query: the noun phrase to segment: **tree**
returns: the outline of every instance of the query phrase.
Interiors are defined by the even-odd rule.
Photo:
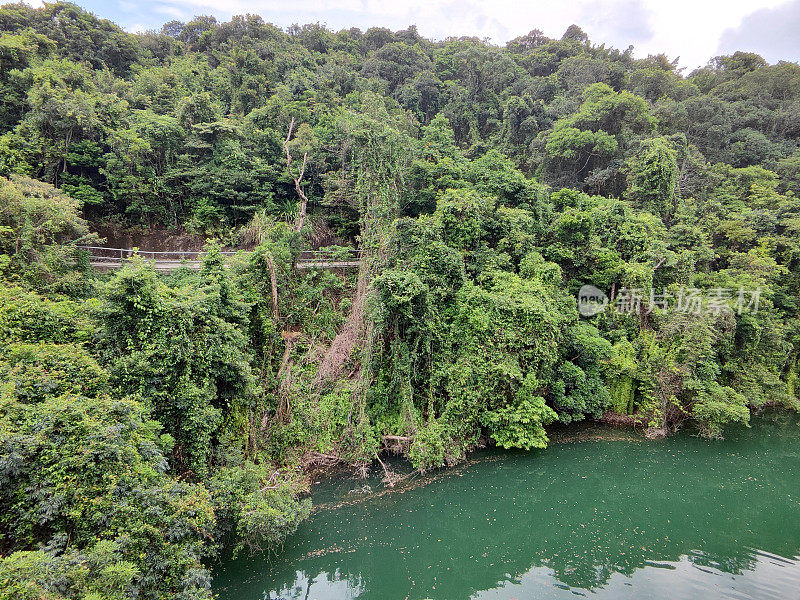
[[[66,597],[77,597],[81,593],[98,593],[105,598],[121,598],[138,591],[140,597],[151,599],[183,592],[198,598],[211,598],[208,573],[200,561],[208,552],[203,546],[215,523],[208,493],[200,486],[180,482],[166,475],[166,455],[172,439],[159,433],[160,427],[140,404],[132,400],[114,400],[106,396],[95,398],[67,395],[12,407],[13,419],[4,420],[0,433],[0,530],[4,557],[0,563],[4,584],[20,591],[32,588],[48,595],[60,592],[64,575],[71,580]],[[167,538],[159,532],[168,530],[174,533]],[[47,550],[35,550],[41,543]]]
[[[655,138],[644,142],[638,155],[629,162],[629,187],[626,195],[644,210],[659,215],[666,223],[670,222],[675,211],[675,202],[676,186],[679,174],[676,152],[668,141],[663,138]]]
[[[90,234],[88,224],[79,214],[81,203],[48,184],[20,176],[13,175],[10,179],[0,179],[0,257],[5,257],[0,263],[6,276],[14,275],[43,290],[56,291],[68,291],[75,294],[83,294],[87,292],[86,282],[80,278],[81,271],[86,268],[84,253],[75,247],[76,241],[90,244],[97,236]]]
[[[178,469],[203,477],[208,471],[213,450],[226,428],[231,428],[244,413],[251,394],[252,379],[245,335],[237,326],[247,323],[245,306],[238,302],[232,288],[226,283],[226,272],[211,268],[211,261],[219,261],[214,252],[206,256],[201,284],[174,290],[159,281],[151,267],[136,259],[118,273],[108,289],[103,313],[107,358],[111,363],[111,384],[124,394],[140,394],[176,442],[172,456]]]

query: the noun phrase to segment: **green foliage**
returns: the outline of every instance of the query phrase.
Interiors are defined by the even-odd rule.
[[[51,300],[19,287],[0,285],[0,337],[5,343],[16,342],[52,342],[58,344],[74,342],[80,343],[90,341],[98,329],[98,325],[93,318],[92,310],[97,308],[99,303],[94,299],[86,301],[78,301],[66,299]]]
[[[483,418],[483,422],[488,428],[491,436],[498,445],[504,448],[521,448],[527,450],[546,447],[548,440],[544,427],[557,419],[558,414],[546,405],[543,397],[535,395],[541,386],[531,372],[525,379],[517,394],[515,405],[503,407],[495,411],[488,411]]]
[[[310,500],[298,498],[301,491],[307,491],[301,474],[290,471],[273,470],[271,465],[246,461],[240,466],[222,468],[210,479],[208,485],[219,520],[222,531],[235,534],[234,551],[237,552],[246,546],[251,550],[266,550],[275,546],[297,529],[298,524],[310,514]]]
[[[1,275],[7,278],[23,279],[27,283],[43,290],[79,294],[87,292],[87,285],[76,273],[75,266],[86,267],[83,253],[65,242],[78,242],[89,243],[97,237],[89,234],[88,223],[79,215],[80,201],[68,196],[51,185],[13,174],[10,179],[0,179],[0,256],[7,256]]]
[[[486,235],[486,230],[495,208],[495,202],[490,198],[471,190],[447,190],[437,202],[436,219],[441,224],[443,241],[449,246],[462,251],[477,250],[482,238]]]
[[[447,425],[439,420],[431,419],[418,430],[409,452],[409,458],[415,468],[423,471],[443,466],[449,461],[457,460],[458,456],[454,456],[448,452],[448,446],[452,445],[452,434]]]
[[[747,400],[743,395],[736,392],[731,388],[712,383],[700,393],[692,408],[692,415],[700,424],[702,434],[707,437],[720,437],[725,426],[736,422],[749,424],[750,412],[747,406]]]
[[[136,258],[110,281],[103,309],[105,351],[110,364],[112,385],[122,393],[140,395],[176,441],[173,457],[182,470],[189,469],[200,476],[206,474],[215,442],[223,427],[234,427],[250,397],[252,380],[247,351],[247,339],[237,325],[247,326],[247,307],[236,298],[218,254],[212,251],[205,258],[197,284],[172,289],[158,280],[153,269]]]
[[[124,559],[121,552],[120,544],[114,541],[104,540],[83,551],[69,550],[57,556],[40,550],[32,551],[18,551],[0,560],[0,599],[38,600],[42,598],[89,598],[101,600],[123,600],[135,587],[137,578],[142,574],[135,563]]]
[[[94,397],[108,390],[108,375],[91,355],[81,346],[74,344],[45,344],[12,343],[6,346],[0,355],[0,375],[8,387],[8,395],[22,402],[29,403],[38,402],[50,397],[55,397],[65,394],[73,394]]]
[[[636,350],[630,342],[624,340],[612,345],[611,353],[606,363],[606,378],[611,397],[611,405],[614,411],[621,415],[630,415],[634,413],[635,407],[636,378],[639,371],[639,367],[636,357]]]
[[[655,129],[655,118],[651,115],[644,99],[628,91],[616,92],[605,83],[593,83],[582,92],[583,102],[576,112],[555,122],[551,132],[545,135],[545,162],[550,178],[562,185],[582,185],[588,188],[615,191],[619,169],[614,160],[628,153],[636,136],[651,134]]]
[[[113,400],[107,396],[92,398],[68,395],[13,407],[0,430],[0,540],[5,552],[33,550],[39,542],[47,548],[46,552],[18,553],[3,559],[0,570],[21,593],[59,592],[61,576],[69,577],[68,597],[76,597],[80,590],[105,594],[110,598],[127,595],[138,589],[140,598],[154,598],[181,593],[210,598],[207,573],[199,560],[207,553],[204,543],[214,526],[214,515],[208,494],[202,487],[177,481],[166,475],[167,464],[164,454],[171,442],[140,404],[132,400]]]
[[[550,156],[563,159],[574,160],[580,160],[582,153],[585,157],[602,156],[612,156],[618,149],[617,141],[613,136],[601,130],[596,132],[575,128],[565,124],[556,126],[547,140],[546,149]]]
[[[638,156],[631,161],[629,178],[630,184],[628,195],[638,206],[647,211],[661,216],[663,220],[669,221],[674,213],[674,200],[679,171],[676,152],[665,138],[654,138],[645,142]]]
[[[607,388],[603,384],[602,374],[604,363],[608,360],[611,349],[611,345],[594,326],[582,321],[570,328],[565,344],[565,354],[567,359],[558,368],[558,380],[554,383],[552,393],[552,402],[560,421],[567,423],[581,420],[587,417],[599,418],[611,402]]]
[[[208,575],[199,560],[223,541],[236,548],[274,548],[310,513],[301,466],[341,461],[364,468],[383,450],[402,452],[420,470],[453,464],[476,444],[528,449],[546,446],[548,425],[600,418],[610,410],[663,435],[691,422],[704,437],[720,437],[730,423],[748,424],[751,409],[773,404],[797,408],[800,335],[799,66],[742,52],[718,58],[687,76],[661,54],[643,59],[593,43],[577,25],[555,40],[534,31],[499,48],[472,38],[426,41],[415,29],[330,32],[319,24],[279,29],[250,14],[221,24],[208,16],[166,24],[162,33],[129,34],[71,4],[55,3],[36,9],[20,4],[0,8],[0,200],[0,574],[8,598],[208,598]],[[88,222],[213,235],[248,251],[224,258],[219,241],[208,245],[200,268],[163,277],[138,256],[112,276],[95,275],[76,243],[93,241]],[[364,253],[359,269],[298,269],[303,250],[322,247],[342,258],[355,246]],[[712,311],[708,298],[693,312],[658,305],[657,294],[676,298],[690,289],[706,296],[721,288],[733,294]],[[613,299],[597,316],[579,317],[574,297],[584,284],[595,285]],[[734,311],[737,291],[759,291],[758,311]],[[618,312],[622,295],[635,289],[642,297],[638,310]],[[297,232],[298,186],[308,200],[306,225]],[[287,173],[285,142],[291,154],[297,182]]]

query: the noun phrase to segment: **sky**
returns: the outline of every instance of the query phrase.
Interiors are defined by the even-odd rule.
[[[500,44],[537,28],[549,37],[559,38],[570,24],[576,23],[588,34],[592,42],[624,49],[632,44],[636,58],[663,52],[671,59],[679,58],[679,65],[689,70],[706,64],[711,57],[739,50],[758,52],[772,64],[781,60],[800,61],[800,0],[571,0],[176,0],[72,0],[100,17],[110,19],[129,31],[135,32],[160,28],[163,23],[174,19],[185,21],[196,15],[214,15],[219,20],[226,20],[236,14],[255,13],[277,26],[318,22],[336,30],[355,26],[364,29],[378,25],[398,31],[414,24],[425,38],[441,39],[450,36],[476,36]],[[28,0],[34,7],[41,2]]]

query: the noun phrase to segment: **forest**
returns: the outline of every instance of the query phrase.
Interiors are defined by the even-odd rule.
[[[766,405],[800,410],[800,148],[800,66],[741,51],[687,74],[664,54],[645,58],[591,41],[576,24],[555,40],[535,30],[500,47],[470,36],[431,41],[410,28],[331,31],[318,23],[280,29],[251,14],[220,22],[210,16],[166,23],[160,31],[132,34],[69,3],[8,4],[0,15],[0,600],[211,599],[210,564],[221,551],[275,550],[311,512],[309,473],[335,468],[384,472],[387,486],[395,479],[387,455],[401,455],[421,472],[454,465],[476,447],[545,448],[549,429],[596,418],[635,428],[652,438],[686,428],[714,443],[731,423],[743,424]],[[83,245],[103,245],[97,227],[194,237],[203,244],[202,265],[163,273],[136,255],[113,273],[95,270]],[[358,248],[357,268],[297,268],[302,251],[321,249],[335,257]],[[606,296],[586,314],[581,308],[581,289],[590,284]]]

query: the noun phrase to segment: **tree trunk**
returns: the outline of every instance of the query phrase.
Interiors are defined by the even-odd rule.
[[[266,256],[270,277],[271,294],[272,304],[272,316],[276,323],[279,319],[279,311],[278,300],[277,281],[276,272],[273,259],[270,253],[266,255]]]
[[[288,145],[292,134],[294,123],[294,117],[292,117],[286,139],[285,138],[284,145],[286,156],[287,171],[294,182],[296,191],[301,201],[300,209],[295,220],[294,230],[299,232],[304,225],[306,215],[308,199],[302,190],[301,185],[307,163],[307,152],[304,153],[302,165],[298,174],[296,177],[291,168],[292,160]]]

